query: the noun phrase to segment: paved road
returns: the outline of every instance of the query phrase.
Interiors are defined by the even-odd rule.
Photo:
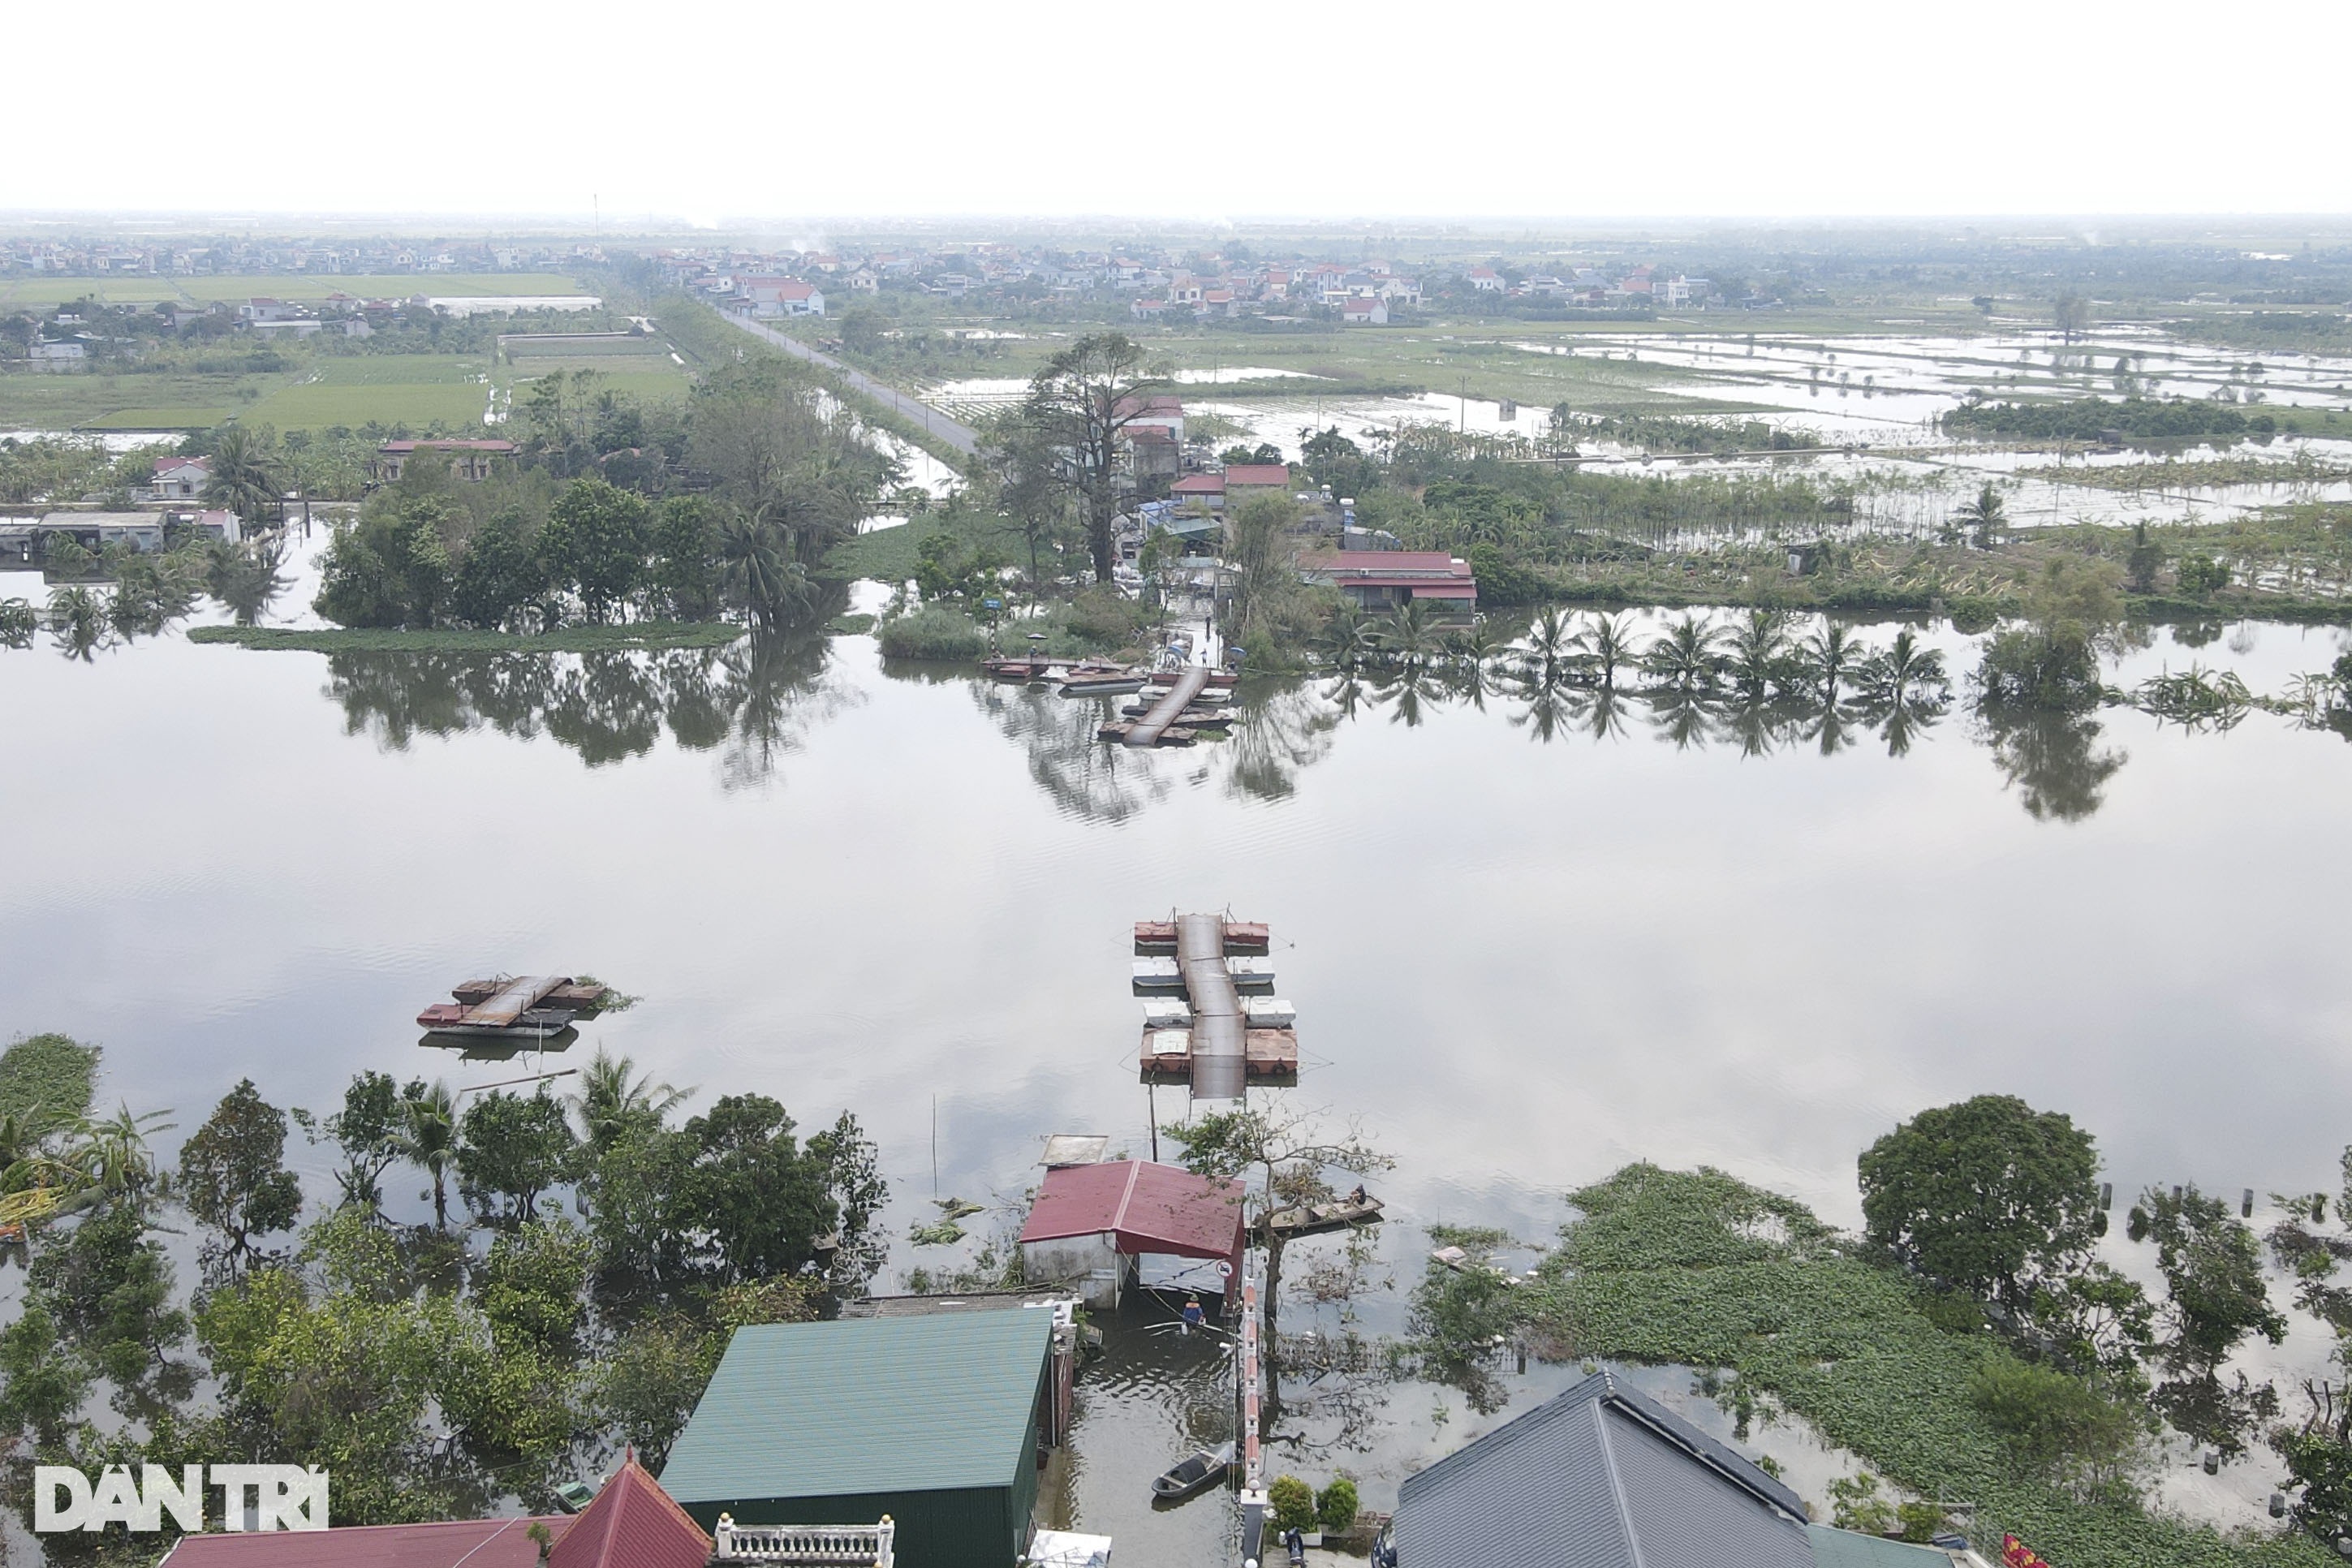
[[[835,372],[861,395],[894,409],[904,417],[923,427],[968,456],[977,451],[978,433],[916,398],[892,388],[786,334],[748,318],[720,310],[722,318],[756,337],[785,352]]]

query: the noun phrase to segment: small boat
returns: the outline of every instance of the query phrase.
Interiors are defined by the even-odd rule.
[[[1237,990],[1270,990],[1275,982],[1273,960],[1267,956],[1236,956],[1225,958],[1224,963]]]
[[[1194,707],[1186,709],[1178,718],[1178,722],[1196,730],[1230,728],[1235,718],[1234,710],[1228,708],[1210,707]],[[1148,716],[1151,710],[1150,705],[1139,702],[1127,705],[1121,710],[1123,716],[1131,720],[1140,720]]]
[[[1270,944],[1270,929],[1263,922],[1227,921],[1223,923],[1223,946],[1228,953],[1255,952],[1265,952]],[[1171,921],[1140,921],[1134,922],[1134,942],[1137,953],[1172,952],[1177,945],[1178,922]]]
[[[1155,1499],[1165,1501],[1178,1501],[1225,1481],[1234,1459],[1234,1446],[1231,1443],[1200,1449],[1174,1465],[1151,1483]]]
[[[1378,1223],[1382,1216],[1382,1200],[1368,1196],[1359,1198],[1353,1195],[1329,1203],[1300,1205],[1274,1211],[1258,1220],[1254,1228],[1292,1239]]]
[[[1139,991],[1181,991],[1184,984],[1179,963],[1175,958],[1148,958],[1132,961],[1131,976],[1134,988]]]
[[[995,679],[1018,682],[1040,681],[1051,678],[1056,667],[1055,661],[1039,657],[1019,656],[996,656],[981,660],[982,670]]]
[[[596,1489],[576,1479],[563,1483],[557,1488],[555,1494],[558,1505],[565,1514],[579,1514],[593,1500]]]
[[[1241,1006],[1246,1023],[1251,1029],[1291,1029],[1296,1026],[1296,1013],[1294,1005],[1289,1001],[1267,996],[1250,996],[1241,998]]]
[[[1148,999],[1141,1003],[1146,1028],[1190,1028],[1192,1020],[1188,1003],[1184,1000]]]
[[[1066,672],[1059,690],[1063,696],[1086,696],[1138,692],[1143,689],[1145,678],[1139,670],[1115,668],[1078,668]]]

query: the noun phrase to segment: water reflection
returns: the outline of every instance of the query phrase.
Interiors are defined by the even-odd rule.
[[[593,767],[646,754],[666,731],[683,751],[719,752],[720,781],[730,789],[770,782],[814,727],[858,698],[832,677],[829,646],[820,620],[797,628],[752,633],[724,648],[548,655],[346,652],[329,656],[326,694],[342,707],[347,732],[370,735],[383,751],[405,751],[418,736],[448,736],[483,728],[525,740],[544,734]]]
[[[1987,708],[1979,713],[1980,727],[2007,784],[2016,788],[2024,809],[2037,820],[2073,823],[2090,817],[2104,802],[2104,787],[2128,758],[2122,749],[2099,745],[2104,727],[2093,715]]]

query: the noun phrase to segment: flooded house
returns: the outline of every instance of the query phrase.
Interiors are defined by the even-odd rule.
[[[470,1568],[701,1568],[714,1560],[713,1540],[667,1494],[654,1478],[630,1456],[578,1515],[520,1516],[366,1526],[341,1526],[320,1531],[247,1531],[184,1536],[161,1560],[169,1568],[446,1568],[460,1563]]]
[[[831,1321],[751,1326],[738,1330],[662,1471],[662,1486],[703,1529],[751,1538],[793,1525],[845,1528],[892,1521],[893,1552],[930,1568],[1014,1568],[1031,1543],[1040,1460],[1055,1431],[1054,1359],[1060,1312],[1016,1306],[1004,1310],[850,1317]]]
[[[1601,1371],[1403,1480],[1382,1554],[1398,1568],[1543,1568],[1567,1562],[1606,1568],[1736,1563],[1741,1568],[1950,1568],[1949,1552],[1810,1524],[1805,1503],[1794,1490],[1696,1426]]]
[[[1188,1292],[1213,1305],[1238,1289],[1245,1235],[1241,1184],[1196,1174],[1180,1167],[1140,1161],[1118,1161],[1048,1169],[1019,1237],[1025,1279],[1068,1282],[1092,1308],[1115,1309],[1128,1290],[1139,1289]]]
[[[1473,569],[1465,560],[1444,552],[1393,550],[1353,551],[1314,552],[1299,557],[1299,571],[1307,581],[1329,584],[1358,606],[1369,609],[1395,608],[1416,601],[1431,603],[1437,609],[1468,612],[1475,606],[1477,588]]]

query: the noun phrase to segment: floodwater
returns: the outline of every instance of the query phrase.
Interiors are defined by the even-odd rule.
[[[2071,1112],[2096,1134],[2117,1194],[2188,1180],[2223,1194],[2333,1190],[2352,1086],[2341,956],[2352,933],[2352,746],[2263,712],[2219,735],[2109,709],[2082,725],[1990,735],[1959,711],[1901,737],[1801,714],[1762,725],[1645,702],[1543,704],[1422,684],[1254,683],[1234,740],[1167,753],[1106,750],[1090,738],[1105,710],[935,667],[885,669],[869,637],[782,641],[712,653],[505,658],[253,653],[165,637],[73,662],[48,647],[1,654],[0,1031],[63,1030],[107,1047],[109,1092],[190,1127],[244,1074],[277,1102],[327,1109],[361,1068],[480,1083],[514,1072],[421,1048],[410,1017],[459,978],[486,970],[595,972],[646,1001],[589,1026],[570,1061],[604,1044],[680,1086],[775,1094],[809,1127],[853,1108],[879,1140],[903,1231],[948,1194],[991,1205],[945,1256],[901,1244],[890,1272],[968,1261],[978,1238],[1015,1225],[1046,1134],[1097,1131],[1140,1155],[1185,1096],[1137,1084],[1129,924],[1175,908],[1223,908],[1273,923],[1278,993],[1297,1006],[1306,1073],[1286,1101],[1361,1131],[1395,1156],[1379,1268],[1395,1281],[1355,1300],[1366,1332],[1396,1332],[1433,1222],[1491,1224],[1538,1243],[1564,1219],[1563,1192],[1633,1159],[1723,1167],[1855,1222],[1854,1154],[1912,1110],[1991,1090]],[[1055,1496],[1066,1523],[1115,1523],[1148,1560],[1228,1528],[1218,1498],[1153,1514],[1139,1491],[1219,1410],[1212,1341],[1171,1342],[1147,1307],[1118,1327]],[[1491,1423],[1450,1390],[1333,1377],[1301,1394],[1302,1472],[1353,1468],[1378,1508],[1406,1472]],[[2109,673],[2118,684],[2201,662],[2272,692],[2341,651],[2336,632],[2252,626],[2163,634]],[[2269,1479],[2261,1458],[2232,1468],[2200,1508],[2251,1521]],[[2273,1366],[2319,1371],[2327,1338],[2306,1322]],[[1504,1376],[1518,1408],[1573,1369]],[[1286,1331],[1339,1327],[1329,1310],[1293,1311]],[[1930,635],[1964,667],[1969,641],[1938,627]]]

